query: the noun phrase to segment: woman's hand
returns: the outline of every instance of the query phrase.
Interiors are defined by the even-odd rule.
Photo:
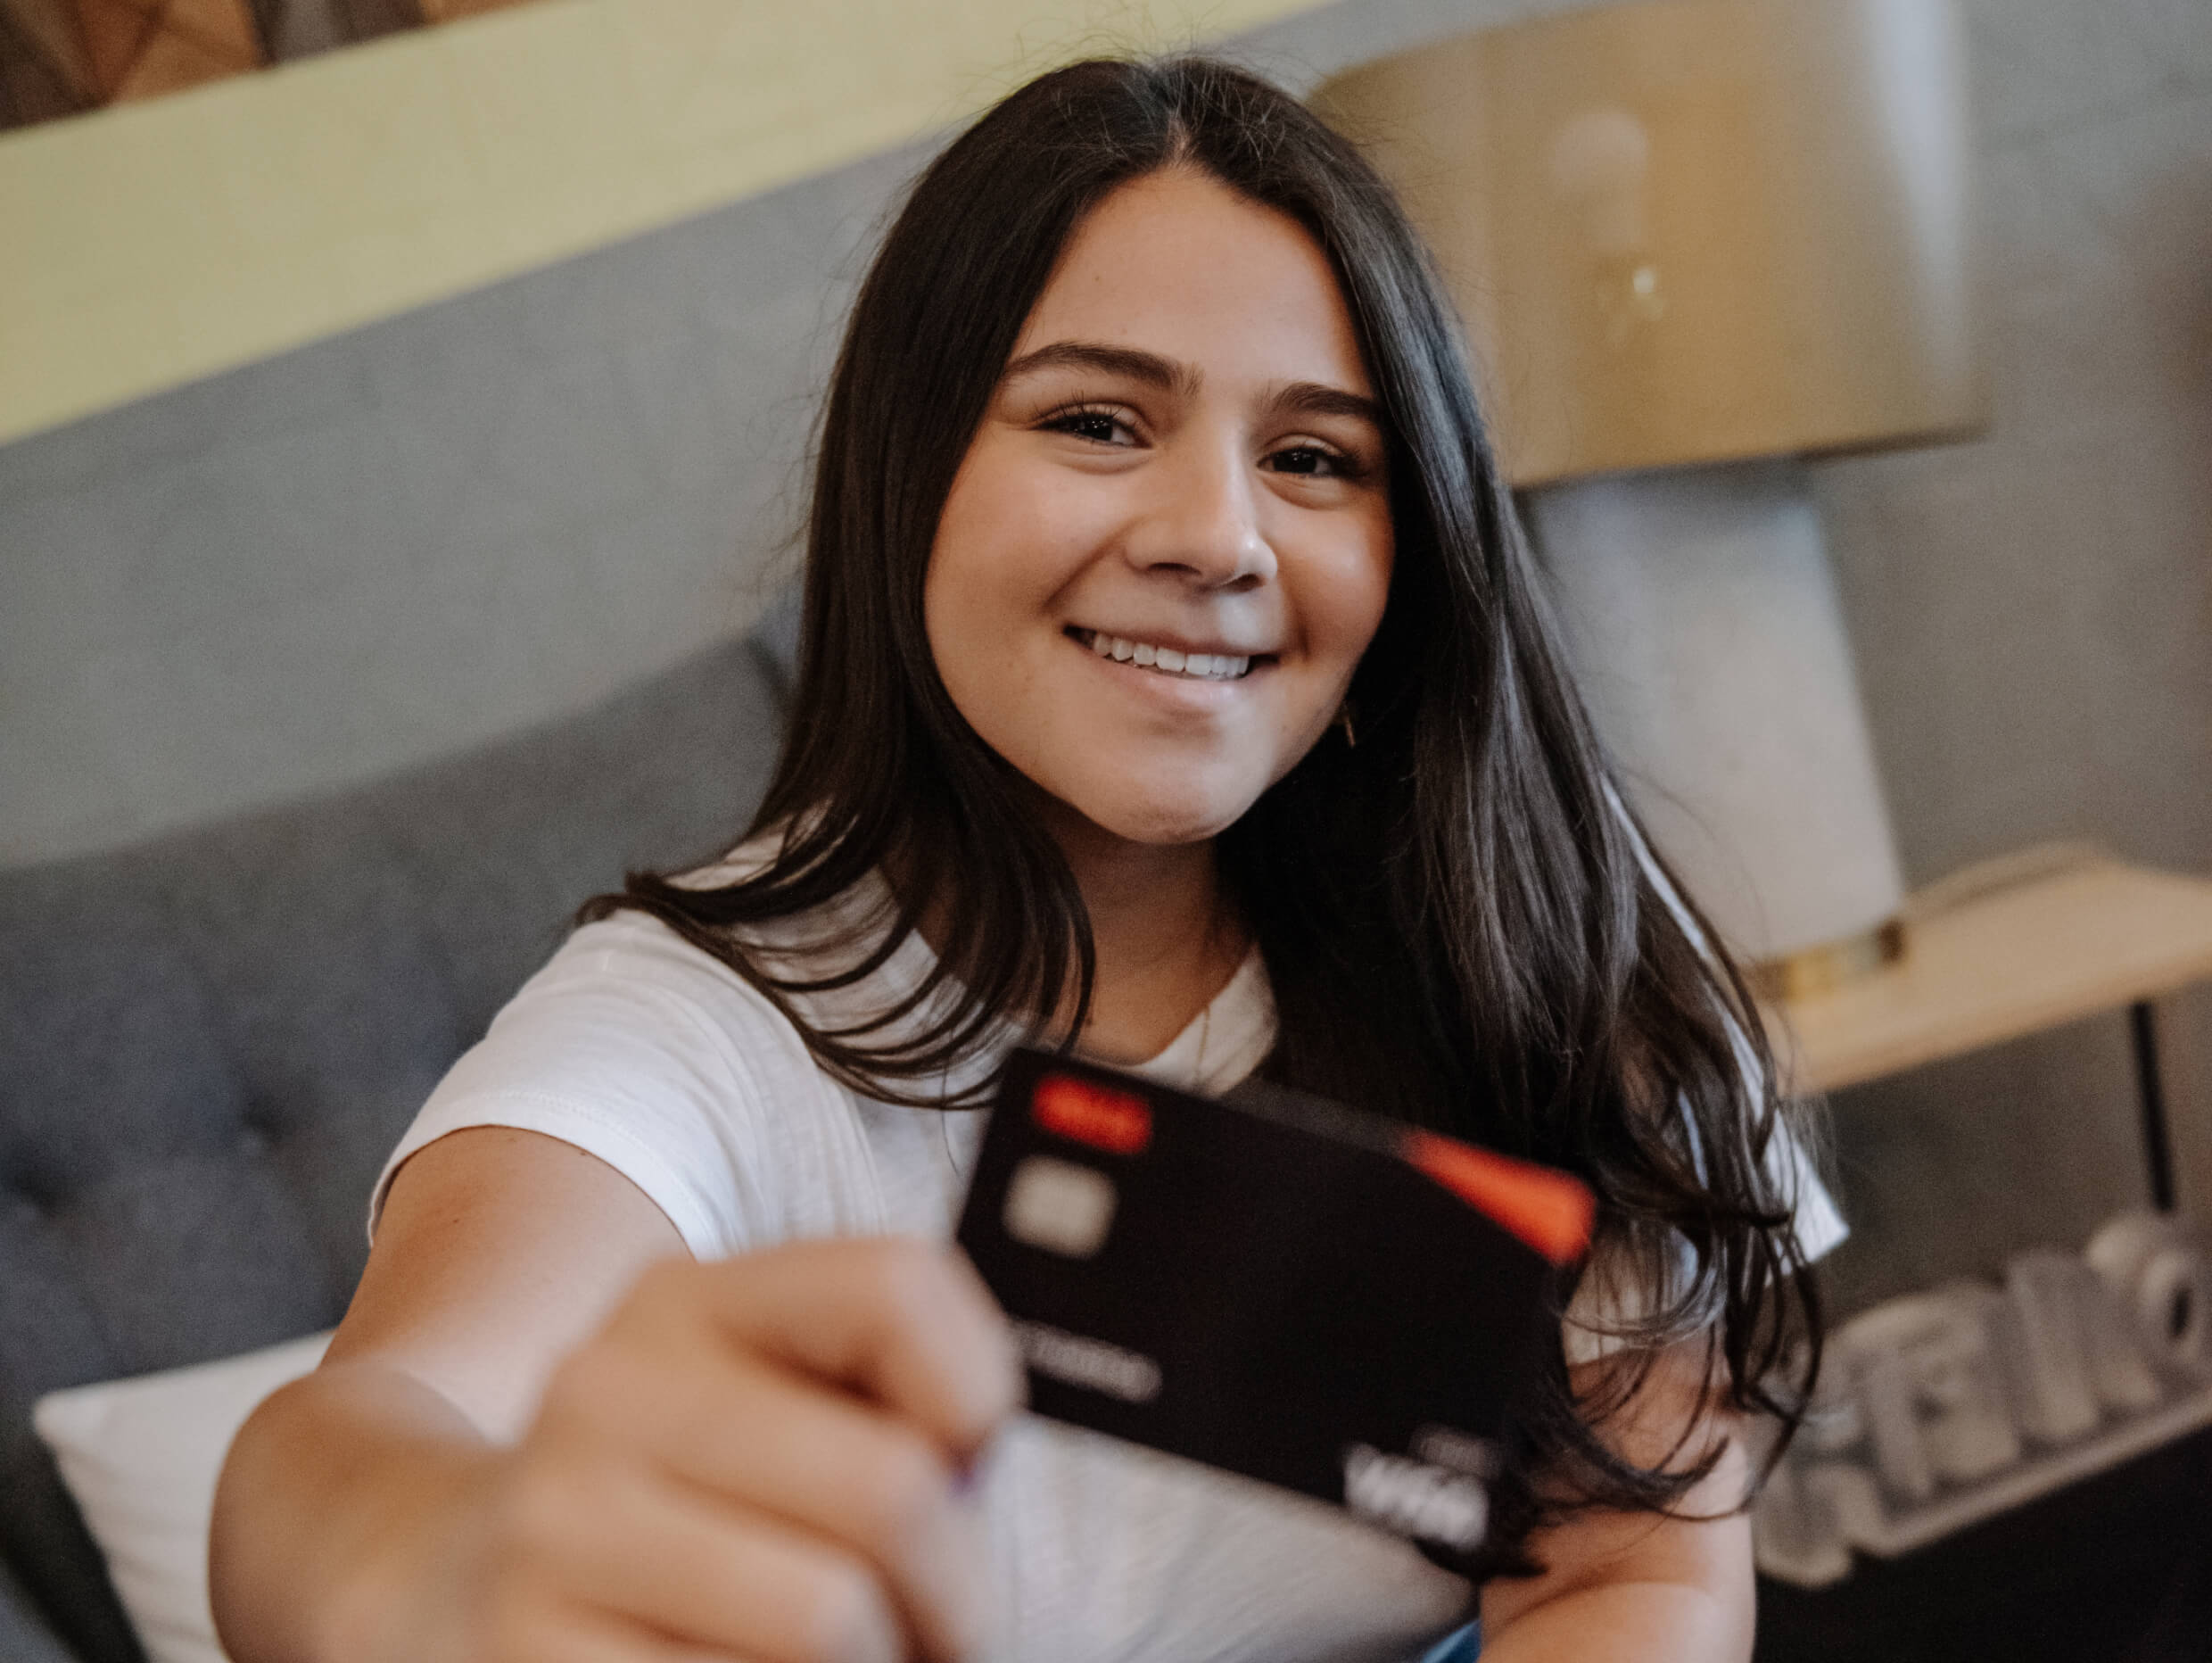
[[[537,1419],[496,1481],[486,1526],[470,1656],[485,1663],[593,1663],[697,1652],[774,1663],[870,1663],[962,1658],[979,1641],[986,1617],[985,1567],[977,1518],[961,1493],[966,1465],[1014,1402],[1017,1377],[1003,1320],[964,1260],[926,1244],[871,1241],[807,1244],[707,1266],[670,1260],[650,1269],[609,1322],[555,1372]]]
[[[849,1663],[961,1658],[977,1645],[986,1612],[979,1524],[963,1493],[967,1465],[1018,1399],[1019,1374],[1003,1320],[967,1262],[948,1247],[898,1239],[817,1241],[704,1265],[690,1262],[659,1211],[603,1162],[526,1133],[459,1133],[416,1156],[392,1191],[367,1278],[322,1369],[264,1403],[234,1444],[218,1500],[210,1584],[225,1647],[242,1663]]]

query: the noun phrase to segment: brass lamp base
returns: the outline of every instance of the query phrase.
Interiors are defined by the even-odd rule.
[[[1907,932],[1902,917],[1893,917],[1863,932],[1748,966],[1746,978],[1758,997],[1774,1002],[1787,1002],[1831,992],[1902,959],[1907,947]]]

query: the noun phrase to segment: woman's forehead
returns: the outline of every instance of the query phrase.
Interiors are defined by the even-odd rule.
[[[1011,356],[1015,360],[1064,340],[1135,349],[1189,367],[1213,386],[1309,382],[1364,394],[1371,390],[1351,319],[1328,258],[1305,228],[1287,215],[1246,198],[1196,170],[1175,169],[1147,176],[1115,190],[1077,226],[1021,332]]]

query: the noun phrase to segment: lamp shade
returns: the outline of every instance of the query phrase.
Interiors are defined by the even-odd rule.
[[[1905,443],[1966,434],[1984,423],[1986,397],[1974,340],[1962,40],[1953,9],[1943,0],[1641,0],[1489,29],[1363,66],[1324,85],[1314,100],[1324,117],[1365,144],[1434,247],[1472,335],[1506,470],[1516,484],[1680,464]]]
[[[1904,895],[1902,875],[1820,518],[1801,462],[1770,459],[1579,480],[1531,493],[1531,522],[1545,554],[1578,683],[1647,831],[1723,939],[1770,982],[1789,987],[1855,944],[1877,964]]]

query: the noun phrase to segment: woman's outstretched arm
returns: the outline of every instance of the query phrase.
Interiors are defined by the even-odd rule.
[[[1671,1515],[1606,1510],[1587,1511],[1531,1538],[1531,1551],[1547,1569],[1537,1578],[1492,1580],[1482,1591],[1483,1663],[1747,1663],[1753,1650],[1754,1590],[1749,1518],[1741,1505],[1747,1493],[1749,1469],[1739,1420],[1706,1402],[1704,1348],[1694,1343],[1658,1358],[1638,1395],[1600,1431],[1609,1448],[1640,1465],[1691,1465],[1719,1439],[1726,1445],[1712,1472],[1688,1493]],[[1597,1385],[1602,1362],[1574,1372],[1577,1397],[1585,1397]]]
[[[225,1646],[242,1663],[622,1663],[702,1655],[795,1662],[957,1656],[981,1621],[981,1560],[958,1474],[1014,1400],[1018,1378],[1001,1319],[965,1262],[934,1245],[893,1241],[813,1243],[700,1266],[644,1194],[597,1159],[536,1134],[483,1129],[451,1135],[414,1156],[392,1187],[364,1282],[321,1369],[263,1404],[235,1443],[219,1494],[210,1554],[213,1605]]]

